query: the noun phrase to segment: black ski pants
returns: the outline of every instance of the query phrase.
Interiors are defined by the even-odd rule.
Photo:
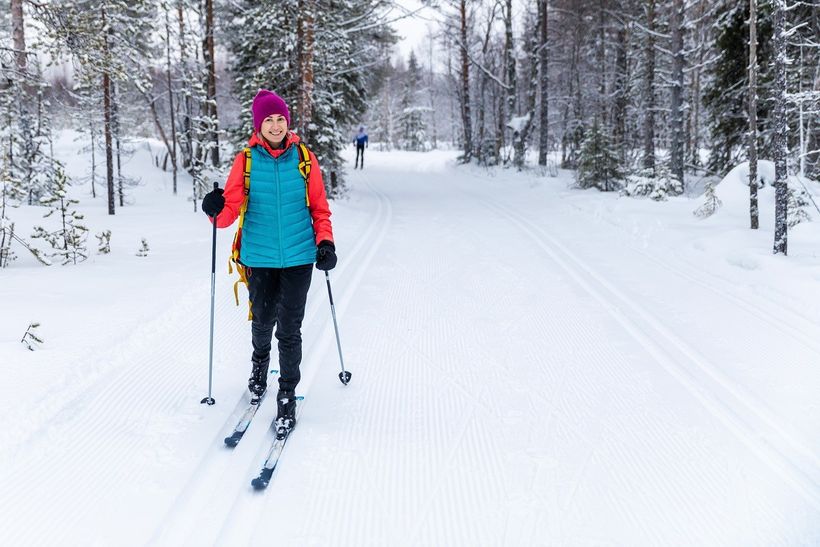
[[[361,167],[363,170],[364,152],[365,148],[364,144],[358,145],[360,144],[357,144],[356,149],[356,166],[355,164],[354,169],[359,165],[359,161],[361,157]]]
[[[293,391],[300,380],[300,365],[302,358],[302,348],[301,327],[305,312],[307,294],[311,283],[313,264],[307,264],[283,269],[267,268],[247,268],[248,287],[251,305],[253,358],[257,360],[267,360],[270,355],[273,331],[275,325],[279,357],[279,389]]]

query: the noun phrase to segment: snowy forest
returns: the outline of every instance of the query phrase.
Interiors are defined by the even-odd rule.
[[[820,0],[0,0],[0,545],[35,545],[512,545],[820,545]]]
[[[391,0],[327,2],[320,0],[285,1],[157,0],[84,2],[7,0],[2,11],[2,98],[3,250],[9,246],[10,206],[21,203],[68,208],[53,201],[70,184],[53,152],[53,132],[69,127],[89,137],[91,197],[107,196],[109,215],[124,206],[131,181],[121,172],[121,159],[135,135],[160,138],[166,149],[156,162],[174,174],[174,192],[190,192],[194,201],[224,176],[225,166],[250,131],[249,103],[258,88],[272,88],[294,106],[294,130],[313,146],[328,171],[326,183],[331,196],[345,193],[345,177],[339,154],[357,125],[366,125],[379,149],[429,150],[449,146],[462,150],[461,161],[518,169],[574,169],[580,186],[657,198],[682,194],[691,179],[722,175],[747,158],[755,180],[757,158],[775,161],[779,229],[774,252],[786,253],[788,216],[807,203],[797,190],[786,191],[789,173],[816,180],[820,172],[820,3],[811,1],[601,0],[472,0],[427,2],[427,38],[406,59],[396,53],[397,34],[390,23],[416,14]],[[750,226],[756,227],[756,184],[750,184]],[[177,188],[177,172],[189,173],[193,188]]]

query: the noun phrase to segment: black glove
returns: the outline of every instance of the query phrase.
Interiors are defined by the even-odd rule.
[[[335,251],[335,245],[331,242],[323,239],[318,246],[316,260],[316,268],[323,271],[328,271],[334,268],[337,262],[337,257]]]
[[[215,217],[221,212],[225,204],[225,199],[223,195],[224,191],[222,188],[217,188],[210,192],[204,196],[201,205],[201,209],[210,217]]]

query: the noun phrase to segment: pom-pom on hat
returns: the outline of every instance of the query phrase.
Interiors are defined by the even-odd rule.
[[[288,107],[283,99],[276,94],[268,90],[260,89],[254,98],[251,107],[253,118],[253,123],[255,131],[260,131],[261,123],[269,116],[276,114],[282,115],[286,120],[289,128],[290,126],[290,116]]]

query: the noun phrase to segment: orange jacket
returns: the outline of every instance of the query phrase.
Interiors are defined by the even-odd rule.
[[[310,150],[310,158],[312,165],[308,181],[309,210],[312,220],[316,243],[326,240],[333,242],[332,226],[330,220],[331,214],[318,161],[314,153]],[[236,156],[226,182],[224,190],[225,206],[216,219],[217,227],[224,228],[233,224],[238,217],[244,198],[244,179],[245,157],[243,152],[239,152]],[[265,140],[254,133],[249,140],[248,147],[263,146],[274,157],[278,157],[289,147],[301,141],[299,136],[290,131],[286,137],[286,146],[282,149],[272,149]]]

